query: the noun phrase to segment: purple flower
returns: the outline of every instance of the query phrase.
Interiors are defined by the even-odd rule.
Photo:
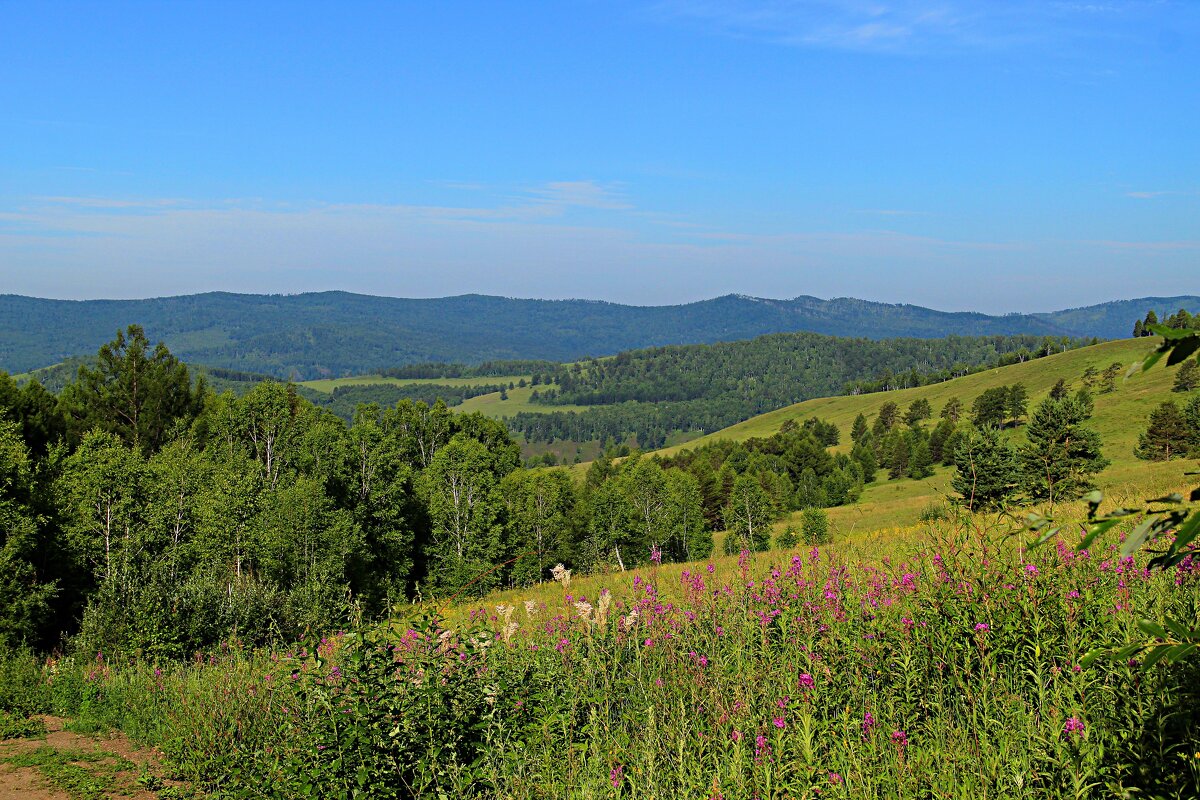
[[[1077,736],[1082,737],[1085,729],[1084,723],[1078,717],[1070,717],[1065,722],[1063,731],[1065,735],[1075,734]]]
[[[900,730],[895,730],[891,735],[891,740],[898,748],[903,749],[909,744],[906,731]]]
[[[869,736],[876,724],[875,720],[872,714],[869,711],[864,713],[864,716],[862,724],[863,737],[865,738]]]
[[[782,717],[774,717],[773,722],[774,726],[778,729],[782,729],[786,728],[786,720]]]
[[[661,565],[662,561],[662,552],[657,545],[653,545],[651,549],[651,561],[656,565]]]
[[[986,623],[978,623],[974,626],[974,630],[978,632],[986,632],[990,630],[990,626]]]
[[[623,765],[616,765],[610,772],[610,781],[614,789],[620,785],[623,773]]]
[[[813,689],[815,682],[813,676],[807,673],[803,673],[799,676],[798,683],[798,687],[803,690]]]
[[[830,784],[835,785],[841,785],[843,781],[842,776],[838,773],[832,771],[828,773],[828,779]]]

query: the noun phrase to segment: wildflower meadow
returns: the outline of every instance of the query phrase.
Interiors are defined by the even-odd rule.
[[[572,583],[569,571],[530,600],[510,599],[453,611],[450,619],[428,607],[380,626],[268,653],[228,646],[181,664],[153,667],[138,659],[44,666],[9,660],[3,685],[11,692],[21,679],[46,705],[159,745],[179,775],[217,796],[323,797],[898,798],[1197,797],[1200,793],[1199,663],[1193,658],[1146,667],[1141,660],[1080,662],[1090,649],[1144,639],[1140,617],[1195,618],[1200,592],[1200,560],[1190,556],[1170,570],[1148,570],[1143,556],[1120,557],[1118,535],[1080,550],[1064,539],[1030,553],[1011,538],[948,522],[878,543],[871,551],[810,547],[649,569]]]

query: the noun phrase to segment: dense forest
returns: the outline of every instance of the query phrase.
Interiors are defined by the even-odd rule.
[[[532,399],[550,406],[561,404],[597,406],[582,412],[521,413],[507,419],[510,429],[532,441],[584,441],[634,438],[642,448],[661,447],[674,432],[714,432],[760,413],[815,397],[918,386],[1086,345],[1087,340],[1026,336],[964,337],[874,340],[799,333],[768,335],[750,341],[657,348],[622,353],[613,358],[582,361],[535,378],[555,382]]]
[[[97,650],[129,650],[178,656],[234,636],[254,644],[297,636],[306,630],[332,630],[414,598],[481,592],[545,579],[555,564],[588,571],[626,568],[652,559],[695,559],[711,553],[713,529],[729,528],[734,542],[762,550],[766,528],[784,511],[818,501],[797,493],[795,483],[813,475],[827,490],[820,503],[850,502],[865,480],[859,468],[824,451],[837,437],[836,428],[805,426],[683,464],[634,457],[617,464],[601,458],[577,486],[564,471],[520,469],[518,447],[502,424],[477,414],[453,415],[440,400],[432,405],[406,398],[388,406],[360,404],[349,422],[301,397],[293,385],[264,380],[243,394],[217,393],[161,344],[152,347],[140,328],[131,325],[55,396],[34,380],[21,385],[0,373],[0,563],[0,640],[49,647],[71,634]]]
[[[63,301],[0,294],[0,368],[16,374],[93,352],[124,324],[137,321],[187,363],[298,380],[372,373],[386,367],[425,362],[478,362],[501,359],[536,359],[562,362],[651,346],[741,340],[770,333],[804,331],[871,338],[969,336],[1025,334],[1080,337],[1121,338],[1129,334],[1129,321],[1153,307],[1163,316],[1181,307],[1200,313],[1199,297],[1145,298],[1042,314],[992,316],[976,313],[947,313],[919,307],[840,298],[828,301],[812,297],[777,300],[731,295],[685,305],[645,307],[581,300],[526,300],[475,295],[434,299],[403,299],[330,292],[293,295],[246,295],[218,293],[140,300]]]

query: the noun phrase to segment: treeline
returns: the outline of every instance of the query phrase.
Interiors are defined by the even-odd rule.
[[[676,432],[711,433],[761,413],[815,397],[896,388],[939,380],[1087,344],[1087,340],[1053,339],[1033,336],[951,337],[938,340],[915,339],[869,340],[801,333],[771,335],[748,341],[707,345],[656,348],[622,353],[613,358],[576,363],[553,374],[555,386],[540,392],[534,402],[598,406],[582,412],[521,413],[507,419],[510,429],[535,442],[636,439],[641,448],[661,447]],[[863,381],[862,375],[883,376]]]
[[[336,386],[331,393],[310,392],[307,396],[315,404],[323,407],[345,420],[350,421],[359,406],[365,404],[388,406],[407,400],[426,404],[431,406],[440,401],[451,407],[459,405],[468,399],[490,393],[507,391],[507,384],[452,385],[442,384],[364,384]]]
[[[531,374],[552,373],[560,369],[560,365],[554,362],[542,360],[493,360],[483,362],[477,365],[468,365],[460,363],[449,363],[429,362],[399,366],[380,370],[378,374],[384,377],[400,379],[426,379],[494,377]]]
[[[1161,323],[1169,328],[1180,330],[1200,330],[1200,314],[1194,315],[1185,309],[1180,307],[1177,312],[1164,318]],[[1135,321],[1132,332],[1133,337],[1155,336],[1150,326],[1160,324],[1157,313],[1152,309],[1147,312],[1144,318]]]
[[[668,463],[645,457],[595,463],[580,487],[562,470],[521,470],[519,448],[502,424],[478,414],[455,415],[441,402],[428,405],[406,398],[389,407],[361,403],[349,422],[303,398],[293,385],[264,380],[242,395],[215,392],[161,345],[152,348],[141,329],[133,325],[101,350],[56,397],[34,380],[21,386],[0,372],[0,643],[53,647],[70,636],[90,649],[176,658],[231,637],[258,644],[342,627],[411,599],[472,594],[546,579],[556,564],[583,571],[627,568],[647,561],[707,557],[715,528],[729,527],[733,547],[765,547],[768,524],[788,508],[852,501],[866,477],[844,456],[829,456],[824,447],[838,439],[834,426],[812,421],[760,442],[706,450]]]

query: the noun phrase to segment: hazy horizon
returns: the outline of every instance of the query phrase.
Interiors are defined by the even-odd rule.
[[[337,290],[388,296],[435,297],[469,293],[663,306],[735,293],[764,297],[838,296],[991,314],[1077,307],[1115,299],[1200,292],[1200,95],[1200,4],[1169,0],[977,3],[966,0],[625,0],[608,4],[582,0],[553,4],[208,4],[13,5],[0,35],[12,79],[0,86],[0,286],[8,293],[69,299],[167,296],[212,291],[279,293]]]

